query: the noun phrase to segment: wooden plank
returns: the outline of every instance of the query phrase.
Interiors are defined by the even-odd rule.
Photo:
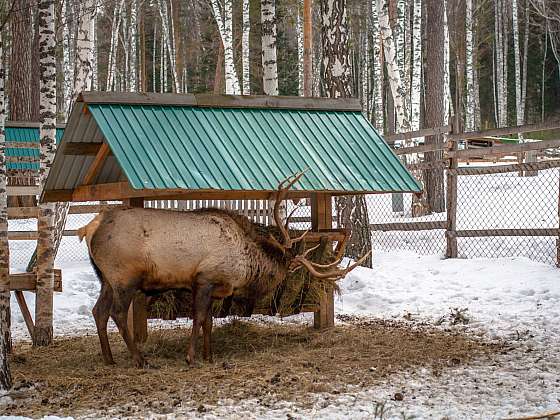
[[[88,104],[117,104],[140,105],[172,105],[195,106],[197,102],[195,96],[191,94],[174,94],[146,92],[142,93],[116,92],[82,92],[76,100]]]
[[[454,141],[464,139],[477,139],[490,136],[497,137],[515,134],[560,129],[560,120],[553,120],[537,124],[533,124],[486,130],[463,133],[455,133],[448,136],[448,140],[452,140]]]
[[[36,288],[36,278],[37,276],[35,272],[28,273],[22,273],[10,274],[10,291],[34,291]],[[62,292],[62,278],[60,269],[54,269],[54,291],[58,292]]]
[[[358,112],[361,111],[361,105],[359,99],[355,98],[339,98],[335,99],[291,96],[246,95],[228,95],[196,94],[197,107],[248,108],[264,108],[287,109],[316,110],[327,110],[350,111]]]
[[[452,130],[451,125],[447,125],[439,127],[431,128],[427,128],[415,131],[408,132],[388,135],[384,137],[387,142],[391,144],[397,141],[415,138],[431,136],[441,134],[447,134]]]
[[[10,127],[19,128],[37,128],[41,127],[39,122],[25,121],[15,121],[9,120],[5,122],[5,126],[6,128]],[[62,123],[58,123],[57,125],[56,123],[56,128],[65,128],[66,124]]]
[[[546,140],[544,141],[531,142],[512,145],[508,144],[489,147],[454,151],[451,151],[447,154],[451,157],[462,158],[462,159],[476,157],[485,157],[493,155],[498,155],[511,154],[529,151],[532,150],[540,150],[560,147],[560,140]]]
[[[29,156],[6,156],[6,162],[9,163],[38,163],[39,161],[39,157]]]
[[[14,293],[19,306],[27,328],[31,338],[33,337],[34,327],[34,323],[31,315],[24,295],[21,290],[15,290]]]
[[[8,207],[7,212],[8,210],[8,217],[13,219],[14,218],[37,218],[38,212],[38,208],[36,207]]]
[[[11,142],[12,141],[4,143],[6,148],[19,149],[39,149],[40,145],[39,141],[35,142],[23,142],[15,141]]]
[[[555,160],[545,161],[527,163],[503,165],[488,167],[464,167],[448,170],[448,172],[456,173],[458,175],[482,175],[526,171],[533,171],[551,169],[560,167],[560,159]]]
[[[560,236],[560,228],[531,228],[529,229],[517,228],[515,229],[492,229],[470,230],[457,230],[455,233],[456,237],[474,237],[517,236]]]
[[[8,240],[37,240],[38,236],[37,231],[8,231]],[[63,236],[77,236],[77,230],[63,230]]]
[[[109,155],[110,149],[107,143],[103,143],[99,149],[85,176],[84,177],[82,183],[84,185],[90,185],[93,181],[100,171],[108,155]]]
[[[100,204],[96,205],[71,205],[69,208],[69,214],[90,214],[99,213],[106,210],[124,208],[125,206],[121,204]]]
[[[379,224],[370,224],[371,229],[377,231],[381,231],[385,232],[390,231],[417,231],[428,230],[447,229],[448,223],[445,219],[441,221],[408,222],[381,223]]]
[[[425,144],[421,145],[412,147],[400,148],[394,149],[394,153],[397,155],[402,155],[416,153],[422,153],[434,151],[446,150],[447,146],[444,144]]]
[[[458,177],[457,173],[453,171],[458,167],[458,160],[455,158],[449,158],[449,167],[452,170],[448,170],[446,174],[447,182],[446,198],[447,212],[446,248],[446,258],[457,258],[458,254],[458,245],[455,233],[457,226],[457,211],[458,189]],[[449,152],[453,152],[457,150],[458,146],[458,142],[448,142]],[[454,132],[459,131],[460,124],[457,120],[454,126]]]
[[[28,186],[22,185],[13,185],[7,187],[7,194],[10,196],[20,196],[39,195],[41,192],[41,187],[33,185]]]
[[[449,164],[448,160],[436,160],[438,161],[424,162],[413,164],[406,165],[406,168],[410,171],[423,170],[430,169],[443,168],[447,168]]]
[[[63,151],[64,155],[81,155],[96,156],[99,151],[105,143],[99,142],[66,142]]]

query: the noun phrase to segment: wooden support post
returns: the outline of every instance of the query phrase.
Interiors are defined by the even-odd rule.
[[[34,323],[29,310],[28,306],[26,302],[25,297],[22,291],[15,291],[14,293],[15,295],[26,325],[26,326],[31,337],[33,337],[34,331]]]
[[[449,166],[450,170],[447,171],[447,189],[446,193],[447,203],[447,222],[446,239],[447,243],[446,256],[448,258],[457,258],[458,254],[457,235],[456,237],[457,200],[458,176],[456,171],[458,164],[458,159],[452,154],[450,158]],[[458,147],[458,140],[448,140],[448,150],[451,152],[457,151]],[[457,133],[459,125],[455,120],[453,123],[453,133]]]
[[[313,232],[322,229],[332,229],[332,199],[330,194],[317,193],[312,195],[311,204],[312,228]],[[314,327],[318,329],[326,328],[334,326],[334,290],[327,290],[321,295],[319,303],[319,309],[314,314]]]
[[[131,336],[136,342],[141,343],[146,341],[148,333],[147,328],[147,304],[145,295],[139,291],[133,298],[128,313],[128,325]],[[123,200],[123,205],[131,207],[135,207],[144,208],[144,198],[139,198],[134,198]]]

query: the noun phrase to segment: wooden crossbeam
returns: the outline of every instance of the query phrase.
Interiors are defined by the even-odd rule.
[[[103,143],[99,149],[83,180],[82,185],[90,185],[93,181],[100,171],[110,151],[109,147],[107,143]]]
[[[69,142],[65,144],[63,151],[64,155],[83,155],[96,156],[105,143],[95,142]]]
[[[29,273],[22,273],[10,274],[10,291],[32,291],[36,290],[36,285],[37,275],[34,271]],[[62,278],[60,269],[54,269],[54,291],[58,292],[62,292]]]

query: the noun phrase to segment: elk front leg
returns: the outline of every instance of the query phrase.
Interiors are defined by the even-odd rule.
[[[102,283],[101,291],[98,299],[92,311],[96,325],[102,353],[103,360],[106,365],[114,364],[114,362],[107,335],[107,325],[110,314],[113,301],[113,291],[109,283],[101,279]]]
[[[136,366],[140,368],[144,366],[145,361],[142,355],[138,349],[128,328],[127,317],[129,308],[132,298],[136,291],[135,289],[113,288],[113,303],[111,313],[113,319],[117,325],[120,333],[124,340]]]
[[[213,361],[212,355],[211,338],[213,322],[213,315],[209,312],[206,317],[206,319],[202,327],[203,331],[203,359],[210,363],[214,362]]]
[[[193,323],[190,342],[186,358],[188,364],[191,365],[194,363],[195,357],[196,342],[200,331],[200,327],[206,324],[207,317],[212,316],[209,314],[212,303],[212,296],[213,286],[210,284],[198,284],[194,283],[192,288],[193,302],[192,306],[193,314]],[[203,331],[206,333],[206,327]],[[210,331],[211,329],[211,323],[210,325]],[[204,339],[206,340],[206,334]]]

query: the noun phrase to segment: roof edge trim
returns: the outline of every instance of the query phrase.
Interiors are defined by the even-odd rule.
[[[157,105],[162,106],[185,106],[215,108],[250,108],[273,109],[314,110],[361,112],[361,105],[358,98],[307,98],[295,96],[240,95],[186,94],[162,93],[96,92],[82,92],[77,100],[89,104]]]

